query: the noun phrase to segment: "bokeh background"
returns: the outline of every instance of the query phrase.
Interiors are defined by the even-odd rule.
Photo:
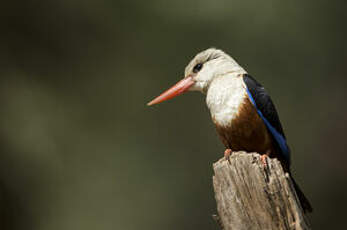
[[[200,1],[180,0],[175,1],[141,0],[71,1],[67,0],[51,1],[2,1],[0,9],[0,101],[1,105],[0,128],[0,229],[70,230],[75,229],[123,229],[219,229],[210,216],[216,212],[212,182],[212,163],[221,157],[224,149],[216,134],[202,95],[198,93],[190,93],[158,106],[148,108],[144,104],[183,76],[184,67],[196,53],[209,47],[218,47],[229,53],[268,89],[276,104],[293,153],[293,175],[313,204],[315,211],[310,217],[314,229],[342,229],[346,227],[347,177],[346,130],[347,126],[346,89],[347,60],[346,1],[340,0],[245,1],[237,0]]]

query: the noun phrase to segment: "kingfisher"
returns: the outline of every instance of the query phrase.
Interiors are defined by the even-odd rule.
[[[285,171],[290,174],[290,150],[277,112],[275,106],[270,97],[262,85],[251,76],[230,56],[221,50],[212,47],[197,54],[189,63],[185,69],[185,75],[183,79],[154,99],[147,104],[148,106],[160,103],[189,91],[199,91],[206,95],[206,103],[210,111],[211,117],[220,138],[225,147],[224,156],[228,160],[233,151],[237,151],[256,152],[261,154],[261,160],[266,168],[266,157],[272,157],[279,159]],[[300,202],[302,207],[305,212],[312,212],[312,208],[308,200],[292,177],[293,183]]]

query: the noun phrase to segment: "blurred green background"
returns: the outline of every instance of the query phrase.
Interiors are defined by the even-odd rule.
[[[182,0],[174,1],[109,0],[105,1],[3,1],[0,8],[0,71],[1,75],[0,90],[1,113],[0,122],[0,229],[37,229],[41,230],[76,229],[152,229],[219,229],[210,216],[216,212],[212,182],[212,163],[221,157],[224,149],[216,134],[202,95],[198,93],[190,93],[158,106],[146,107],[148,101],[182,77],[185,66],[197,52],[210,47],[221,48],[230,54],[252,75],[265,85],[277,106],[292,151],[293,175],[313,204],[314,212],[310,217],[314,229],[342,229],[346,225],[344,220],[347,201],[346,132],[347,125],[346,90],[347,58],[346,1],[301,0],[285,1],[243,1],[239,0],[197,1]]]

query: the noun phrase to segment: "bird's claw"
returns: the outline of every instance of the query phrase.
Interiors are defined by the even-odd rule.
[[[224,157],[226,161],[227,160],[229,163],[230,165],[230,157],[232,153],[232,150],[230,149],[226,149],[224,153]]]
[[[260,156],[260,159],[263,164],[264,168],[267,168],[267,161],[268,155],[266,154],[264,154]]]

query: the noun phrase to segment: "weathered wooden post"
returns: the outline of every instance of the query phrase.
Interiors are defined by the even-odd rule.
[[[260,159],[260,154],[254,153],[237,152],[232,154],[230,159],[230,163],[223,158],[213,165],[214,172],[213,183],[217,205],[218,216],[214,216],[224,230],[230,230],[232,229],[241,230],[245,229],[250,230],[305,230],[310,229],[309,223],[302,209],[294,189],[293,184],[288,174],[284,172],[280,162],[276,159],[267,159],[267,167],[265,168]]]

